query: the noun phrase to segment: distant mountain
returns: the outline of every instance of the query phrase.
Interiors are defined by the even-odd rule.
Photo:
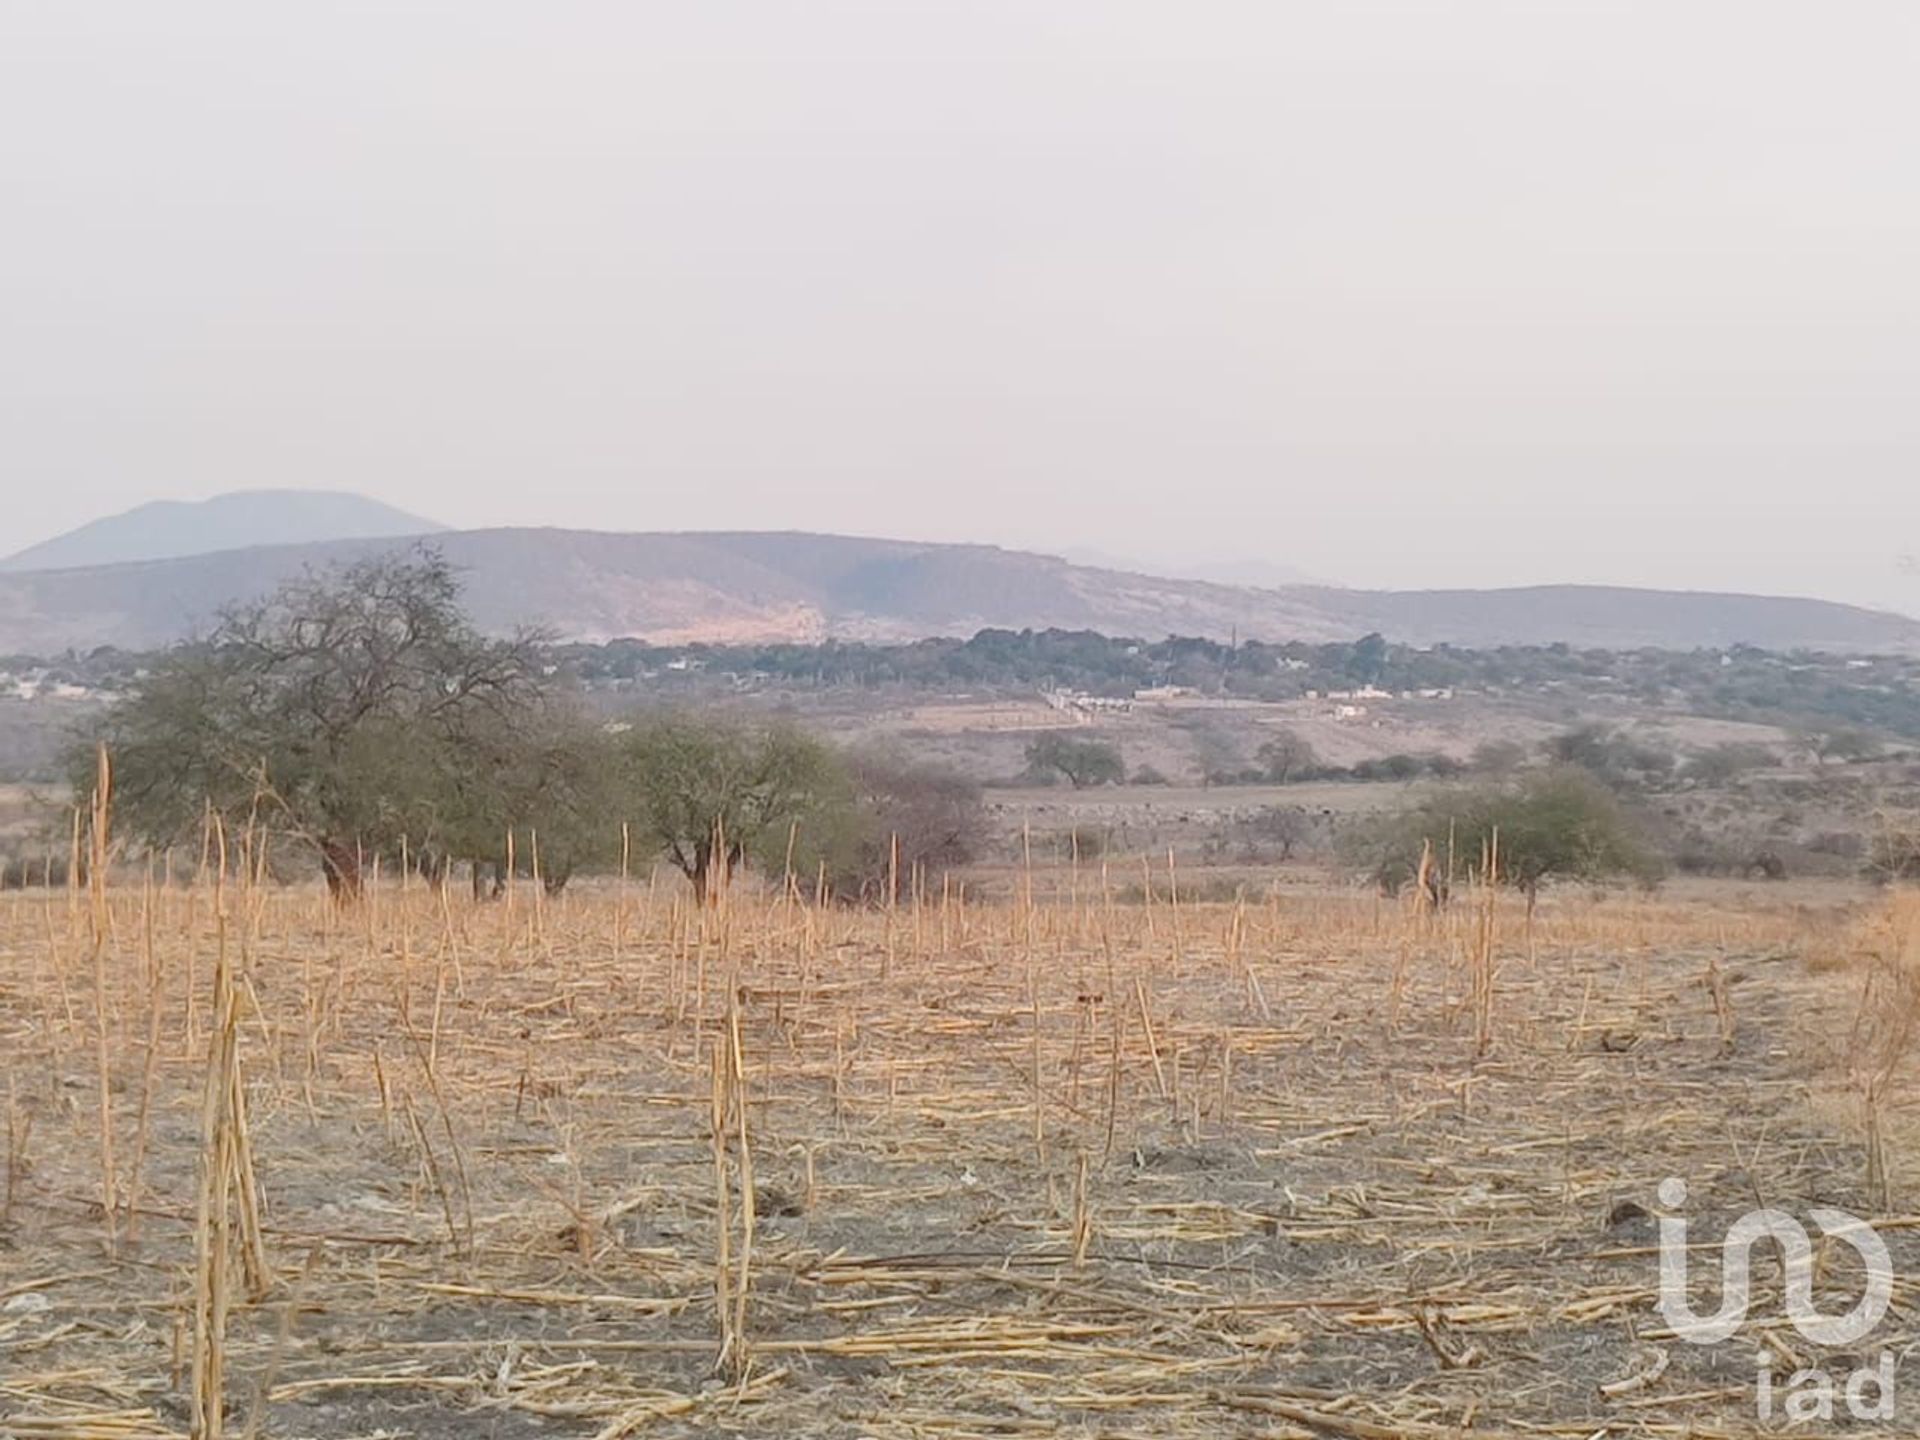
[[[1174,560],[1123,556],[1077,546],[1062,551],[1063,557],[1079,565],[1257,588],[1276,588],[1294,585],[1331,585],[1331,579],[1276,560],[1251,556]]]
[[[0,572],[35,571],[172,558],[254,546],[416,535],[443,530],[441,525],[351,492],[296,490],[254,490],[225,494],[198,502],[156,501],[89,523],[0,560]]]
[[[987,546],[928,544],[803,533],[612,533],[542,528],[442,532],[432,542],[465,573],[466,603],[479,625],[496,632],[536,623],[568,638],[640,637],[664,643],[814,641],[832,638],[890,640],[971,633],[981,627],[1065,627],[1152,638],[1173,634],[1308,641],[1349,640],[1374,629],[1408,643],[1477,646],[1565,641],[1582,646],[1695,648],[1746,643],[1772,649],[1920,651],[1920,620],[1816,600],[1575,586],[1515,590],[1374,592],[1311,586],[1252,589],[1073,565],[1060,558]],[[224,603],[262,593],[306,568],[392,549],[395,540],[357,540],[228,550],[199,556],[76,569],[0,574],[0,653],[45,654],[97,645],[150,648],[204,628]]]
[[[1908,651],[1920,649],[1920,620],[1904,615],[1815,599],[1587,585],[1554,585],[1475,590],[1365,591],[1318,587],[1293,587],[1286,592],[1298,601],[1346,618],[1350,625],[1416,644],[1450,643],[1479,646],[1513,643],[1565,643],[1578,648],[1723,648],[1741,643],[1781,652],[1795,649]]]

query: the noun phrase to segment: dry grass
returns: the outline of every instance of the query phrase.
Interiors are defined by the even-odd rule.
[[[1516,904],[1470,898],[1433,917],[1346,892],[1195,905],[1185,875],[1148,905],[1119,905],[1097,870],[1035,876],[1039,901],[939,901],[868,914],[738,894],[702,913],[662,878],[489,904],[388,883],[356,910],[335,911],[317,891],[159,879],[80,897],[27,891],[0,898],[0,1052],[6,1066],[6,1198],[0,1233],[0,1433],[64,1438],[169,1436],[219,1408],[231,1434],[1064,1436],[1750,1433],[1750,1350],[1699,1351],[1665,1339],[1654,1306],[1652,1191],[1664,1175],[1687,1178],[1702,1228],[1756,1204],[1835,1204],[1882,1216],[1912,1203],[1913,1064],[1884,956],[1911,957],[1914,914],[1901,908],[1852,935],[1785,900],[1550,897],[1530,926]],[[1906,1284],[1886,1343],[1911,1338],[1915,1290]],[[1865,1057],[1876,1086],[1870,1130],[1854,1097]],[[1910,1223],[1896,1214],[1886,1233],[1911,1274]]]

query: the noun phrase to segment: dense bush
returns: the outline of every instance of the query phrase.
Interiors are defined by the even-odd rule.
[[[1656,744],[1625,735],[1603,724],[1584,724],[1549,739],[1543,747],[1549,759],[1561,765],[1577,767],[1616,789],[1655,788],[1669,780],[1677,764],[1672,751]]]
[[[1348,858],[1390,890],[1411,879],[1425,846],[1456,874],[1478,873],[1491,855],[1499,881],[1524,890],[1531,900],[1543,883],[1554,878],[1596,879],[1624,875],[1647,882],[1657,879],[1663,866],[1618,798],[1592,776],[1575,767],[1563,766],[1529,775],[1512,784],[1454,788],[1428,796],[1406,810],[1372,826],[1357,827],[1347,844]]]

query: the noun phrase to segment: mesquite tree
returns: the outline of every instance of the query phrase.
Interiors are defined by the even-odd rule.
[[[624,781],[630,810],[642,839],[655,846],[692,882],[696,895],[705,900],[711,880],[722,879],[742,861],[755,857],[770,866],[777,863],[791,834],[804,830],[810,843],[820,839],[818,832],[846,812],[847,779],[835,753],[822,742],[785,725],[762,728],[735,725],[713,716],[683,715],[646,718],[622,739]]]
[[[205,641],[168,651],[105,718],[98,735],[114,754],[122,825],[151,843],[164,844],[196,834],[209,807],[236,820],[249,815],[312,849],[336,898],[356,895],[369,857],[433,845],[447,828],[447,816],[471,810],[471,789],[497,773],[502,753],[537,724],[546,690],[533,636],[490,639],[472,629],[459,605],[457,577],[440,554],[423,547],[304,575],[266,598],[227,609]]]

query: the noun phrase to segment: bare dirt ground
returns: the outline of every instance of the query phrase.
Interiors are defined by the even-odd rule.
[[[928,903],[877,915],[736,897],[703,915],[661,883],[480,906],[417,889],[338,912],[310,889],[249,891],[181,888],[114,893],[96,977],[88,896],[28,891],[0,898],[0,1028],[9,1134],[0,1251],[0,1435],[82,1439],[185,1434],[210,1284],[232,1294],[223,1358],[227,1433],[287,1436],[1105,1436],[1737,1435],[1755,1433],[1755,1344],[1784,1372],[1817,1360],[1781,1317],[1778,1266],[1759,1263],[1752,1328],[1719,1348],[1680,1344],[1656,1312],[1655,1187],[1681,1176],[1699,1237],[1754,1206],[1839,1206],[1880,1220],[1904,1278],[1876,1346],[1898,1352],[1915,1338],[1912,1068],[1900,1036],[1859,1024],[1862,975],[1899,959],[1904,925],[1795,887],[1548,900],[1530,929],[1516,903],[1427,918],[1368,897],[1313,892],[1242,905],[1121,905],[1049,875],[1038,903]],[[205,1084],[220,1029],[212,976],[223,947],[233,973],[239,1070],[269,1273],[249,1275],[214,1206],[195,1252],[204,1134],[228,1092]],[[1900,1081],[1875,1112],[1886,1173],[1871,1176],[1854,1075],[1884,1053]],[[1844,1310],[1859,1287],[1839,1262],[1822,1269],[1823,1308]],[[1906,1365],[1903,1416],[1887,1433],[1912,1433],[1920,1374]],[[1717,1253],[1695,1264],[1696,1304],[1711,1309]],[[101,1076],[113,1142],[103,1165]]]

